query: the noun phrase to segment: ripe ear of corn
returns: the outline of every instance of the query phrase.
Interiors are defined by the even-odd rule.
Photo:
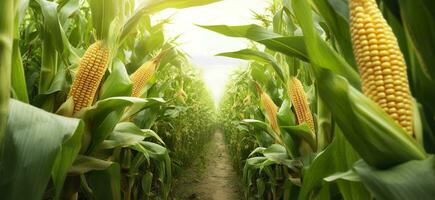
[[[266,111],[268,118],[269,121],[273,130],[277,133],[280,134],[280,131],[279,126],[277,120],[277,116],[278,108],[271,98],[270,97],[270,96],[263,92],[261,95],[261,101]]]
[[[260,100],[262,105],[265,110],[267,118],[273,130],[279,135],[280,133],[280,131],[277,118],[278,108],[269,95],[262,90],[260,86],[257,82],[255,82],[257,90],[258,91],[260,96]]]
[[[156,66],[157,64],[154,59],[150,61],[149,61],[144,64],[131,75],[130,78],[133,83],[133,87],[132,94],[133,97],[138,97],[141,95],[141,91],[145,86],[147,82],[151,79],[156,70]]]
[[[78,112],[83,108],[92,105],[96,92],[104,75],[106,70],[109,57],[109,50],[102,41],[97,41],[90,46],[86,51],[81,60],[79,68],[75,78],[72,84],[69,96],[72,96],[74,101],[74,113]]]
[[[149,61],[145,63],[140,67],[132,74],[130,76],[131,81],[133,82],[133,86],[132,95],[133,97],[137,97],[141,96],[141,92],[148,82],[153,76],[154,75],[161,60],[166,53],[168,51],[163,51],[157,56]]]
[[[306,122],[313,134],[315,133],[314,121],[313,120],[312,114],[310,110],[308,102],[302,83],[295,77],[291,77],[288,82],[288,92],[292,102],[294,108],[296,113],[297,123],[300,124]]]
[[[408,83],[405,61],[399,48],[397,40],[391,28],[383,17],[377,5],[375,0],[351,0],[349,5],[350,7],[351,33],[354,53],[358,64],[363,86],[363,93],[375,102],[398,123],[404,128],[409,135],[413,136],[412,111],[411,95]]]

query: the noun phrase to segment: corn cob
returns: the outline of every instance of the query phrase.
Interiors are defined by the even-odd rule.
[[[109,50],[102,41],[98,41],[89,46],[82,58],[80,62],[80,66],[73,82],[71,88],[69,95],[73,97],[74,103],[74,113],[78,112],[83,108],[92,105],[96,92],[105,73],[109,57]]]
[[[265,110],[267,118],[273,130],[279,135],[280,133],[280,131],[277,119],[278,108],[269,95],[262,90],[260,86],[257,82],[255,82],[257,90],[258,91],[260,96],[260,100],[262,105]]]
[[[305,122],[308,126],[314,135],[315,130],[313,118],[311,113],[305,92],[301,82],[295,77],[291,77],[288,82],[288,92],[291,99],[292,104],[296,113],[297,123],[300,124]]]
[[[350,7],[351,33],[354,53],[359,67],[359,71],[361,76],[364,94],[375,102],[385,111],[399,124],[404,128],[409,135],[413,135],[411,95],[408,83],[405,61],[399,48],[397,40],[391,28],[383,17],[377,5],[375,0],[350,0]]]
[[[133,82],[133,86],[132,95],[133,97],[137,97],[141,96],[141,92],[151,78],[152,78],[156,71],[159,64],[159,63],[165,54],[165,51],[164,51],[157,56],[149,61],[145,63],[140,67],[132,74],[130,76],[131,81]]]

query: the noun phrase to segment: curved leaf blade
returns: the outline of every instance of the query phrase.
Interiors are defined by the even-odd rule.
[[[4,151],[1,156],[0,169],[0,174],[2,178],[0,181],[0,191],[4,199],[41,199],[48,183],[57,158],[59,159],[63,156],[70,155],[70,158],[62,158],[62,162],[65,161],[62,165],[62,167],[58,165],[54,171],[55,179],[57,186],[61,188],[64,177],[67,169],[77,154],[80,147],[80,143],[76,143],[80,138],[79,134],[82,134],[83,127],[78,119],[68,118],[49,113],[42,110],[15,100],[11,100],[10,105],[10,112],[8,124],[6,131]],[[73,143],[67,141],[74,136]],[[68,143],[66,147],[61,147],[66,143]]]

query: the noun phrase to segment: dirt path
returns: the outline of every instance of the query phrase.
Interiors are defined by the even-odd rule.
[[[221,132],[215,132],[211,141],[208,145],[203,158],[197,159],[192,166],[182,172],[182,174],[178,179],[174,181],[174,190],[172,195],[174,199],[185,200],[183,199],[196,200],[238,200],[242,199],[242,192],[240,189],[240,182],[236,173],[231,164],[231,161],[225,146],[223,135]]]

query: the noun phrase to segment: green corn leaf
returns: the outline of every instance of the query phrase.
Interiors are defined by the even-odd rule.
[[[113,63],[111,72],[107,79],[104,82],[100,90],[99,100],[100,99],[105,99],[110,97],[121,96],[129,96],[131,95],[132,87],[132,83],[128,75],[124,65],[120,60],[116,59]]]
[[[327,68],[334,72],[335,72],[344,77],[356,88],[360,88],[360,80],[357,71],[344,60],[342,56],[335,51],[324,41],[320,37],[317,31],[313,22],[312,11],[307,1],[292,1],[292,6],[293,6],[296,17],[298,20],[303,32],[306,46],[310,61],[315,67]]]
[[[109,34],[115,34],[117,33],[110,32],[110,27],[115,18],[119,17],[120,13],[120,9],[118,9],[119,4],[123,2],[119,0],[88,0],[91,10],[93,26],[96,31],[97,39],[102,40],[100,39],[105,39],[109,38]]]
[[[93,198],[98,199],[104,199],[121,200],[121,169],[118,163],[113,163],[110,167],[105,170],[91,171],[87,176],[87,182],[89,186],[92,190]]]
[[[327,188],[329,188],[329,184],[324,181],[336,181],[339,189],[344,199],[369,199],[370,195],[360,182],[349,182],[339,179],[337,172],[346,172],[352,168],[355,161],[359,159],[355,152],[348,142],[344,138],[340,130],[335,132],[335,136],[332,142],[323,152],[319,153],[309,165],[304,167],[303,176],[303,183],[298,198],[299,200],[308,199],[310,195],[316,196],[320,196],[324,195],[329,196],[329,192]]]
[[[332,32],[333,38],[333,42],[337,42],[339,51],[350,65],[355,69],[357,69],[355,59],[353,53],[349,25],[348,14],[349,16],[348,9],[348,5],[347,1],[343,0],[314,0],[313,2],[318,10],[325,20],[329,28]]]
[[[344,135],[349,142],[364,160],[372,166],[379,168],[383,168],[409,161],[423,159],[427,156],[421,147],[391,118],[377,105],[354,88],[350,86],[346,79],[326,71],[319,71],[316,76],[319,83],[318,88],[320,97],[332,112],[332,116],[336,119],[338,124],[342,130]]]
[[[0,181],[0,190],[4,199],[41,199],[52,174],[55,187],[56,193],[60,192],[68,169],[78,153],[84,125],[78,119],[68,118],[52,114],[15,100],[10,101],[10,111],[8,125],[6,131],[4,151],[0,159],[0,174],[2,178]]]
[[[427,20],[435,18],[435,13],[433,8],[435,8],[435,2],[428,0],[416,0],[411,2],[404,0],[399,0],[400,10],[401,15],[403,24],[407,33],[412,43],[416,50],[418,56],[417,57],[422,65],[423,69],[426,73],[430,74],[430,77],[435,78],[435,60],[433,59],[435,56],[435,51],[432,50],[435,45],[435,24],[434,20]]]
[[[387,169],[381,170],[370,167],[367,163],[360,161],[355,164],[354,169],[366,187],[373,195],[375,199],[384,200],[398,200],[415,199],[430,200],[435,196],[435,192],[433,189],[435,186],[435,170],[434,166],[435,160],[433,156],[431,156],[424,160],[410,161]]]
[[[98,170],[105,170],[110,167],[113,163],[113,162],[102,160],[94,157],[81,155],[78,155],[74,161],[72,166],[68,169],[68,173],[71,175],[79,175],[87,173],[91,171]]]
[[[124,113],[124,109],[128,106],[134,106],[138,104],[142,105],[147,103],[147,100],[131,97],[113,97],[98,101],[95,105],[83,109],[74,115],[84,120],[88,131],[84,136],[91,140],[89,144],[84,144],[84,150],[88,153],[95,151],[98,147],[108,136],[112,132],[116,125],[121,119]]]
[[[295,126],[280,126],[280,128],[284,130],[289,134],[294,137],[298,137],[304,139],[310,146],[313,150],[317,149],[315,137],[314,139],[313,134],[309,127],[306,123],[302,123],[302,124]]]
[[[265,28],[261,27],[257,25],[251,24],[252,25],[232,26],[221,25],[205,26],[199,26],[201,27],[224,35],[232,37],[241,37],[246,38],[265,45],[269,49],[282,53],[289,56],[293,56],[305,61],[309,60],[306,50],[303,37],[299,36],[283,36],[273,32]]]
[[[281,81],[285,82],[286,78],[285,80],[284,74],[281,68],[275,58],[270,55],[266,53],[251,49],[243,49],[243,50],[232,52],[221,53],[216,56],[223,56],[248,60],[252,60],[257,61],[262,63],[271,64],[273,68],[281,80]]]
[[[122,122],[117,124],[113,132],[108,137],[106,140],[104,140],[100,147],[102,149],[109,149],[117,147],[126,147],[137,144],[141,141],[147,138],[153,138],[162,144],[165,142],[153,131],[149,129],[141,129],[133,123],[129,122]]]
[[[20,52],[19,45],[19,40],[15,38],[13,46],[12,65],[11,78],[11,82],[13,98],[17,99],[23,102],[28,103],[29,99],[27,91],[27,87],[24,72],[24,67],[22,61],[22,56]]]

